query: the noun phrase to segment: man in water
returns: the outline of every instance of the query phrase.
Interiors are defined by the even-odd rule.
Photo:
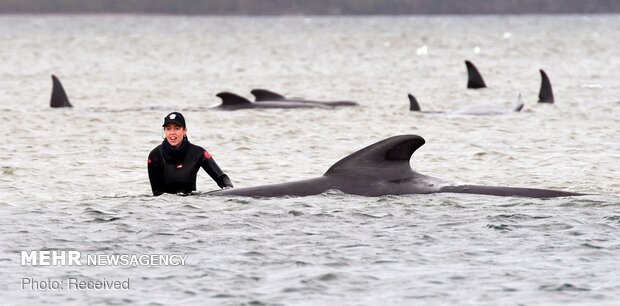
[[[156,196],[166,193],[179,194],[188,194],[196,190],[196,176],[201,166],[218,185],[221,188],[226,189],[234,187],[229,178],[220,168],[216,163],[209,152],[199,146],[190,143],[186,135],[187,131],[185,120],[182,114],[178,112],[173,112],[164,117],[163,129],[165,137],[162,143],[152,150],[148,157],[148,174],[153,194]]]

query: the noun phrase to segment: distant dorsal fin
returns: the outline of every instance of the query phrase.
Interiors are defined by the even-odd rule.
[[[552,87],[549,79],[547,75],[544,70],[540,69],[541,79],[541,85],[539,93],[539,98],[538,102],[543,103],[554,103],[554,97]]]
[[[51,75],[53,84],[50,102],[50,107],[54,108],[65,107],[72,107],[68,99],[65,91],[62,85],[59,80],[54,74]]]
[[[399,175],[404,176],[413,174],[409,161],[413,153],[426,142],[421,136],[415,135],[400,135],[388,138],[366,147],[340,160],[327,170],[324,176],[353,176],[374,177],[379,176],[383,173],[388,173],[391,175]]]
[[[487,87],[480,73],[474,64],[468,60],[466,60],[465,63],[467,68],[468,78],[467,88],[472,89],[476,89],[483,88]]]
[[[413,95],[409,94],[408,93],[408,97],[410,102],[410,111],[421,111],[421,109],[417,100]]]
[[[520,92],[517,99],[513,105],[513,111],[518,112],[519,112],[523,109],[524,105],[524,103],[522,100],[522,96]]]
[[[262,101],[266,101],[281,100],[285,99],[285,97],[277,93],[268,90],[262,89],[255,89],[251,90],[251,92],[255,97],[255,101],[259,102]]]
[[[252,102],[245,98],[233,93],[227,92],[221,92],[216,94],[216,96],[222,99],[222,106],[232,106],[246,104],[251,104]]]

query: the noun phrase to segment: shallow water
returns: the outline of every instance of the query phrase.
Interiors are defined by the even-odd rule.
[[[386,17],[260,17],[66,16],[0,16],[0,58],[0,118],[5,124],[6,140],[0,160],[0,212],[3,216],[0,253],[0,300],[4,304],[54,303],[59,304],[263,304],[400,305],[404,304],[549,305],[616,305],[620,287],[620,278],[613,268],[620,258],[618,236],[620,213],[620,89],[616,43],[620,38],[620,22],[616,16]],[[589,196],[548,200],[449,194],[372,197],[349,196],[335,191],[307,198],[263,199],[161,196],[151,198],[145,161],[149,151],[160,142],[162,116],[173,110],[182,111],[187,119],[190,140],[208,149],[238,187],[303,179],[321,175],[336,161],[367,145],[396,134],[419,134],[428,142],[413,155],[411,165],[418,172],[455,182],[558,189],[593,194]],[[76,250],[86,254],[187,254],[186,265],[157,267],[115,266],[25,266],[20,263],[21,250]],[[225,89],[249,97],[251,88],[268,88],[286,95],[325,100],[356,100],[362,107],[327,110],[281,110],[222,112],[209,108],[220,103],[214,94]],[[82,280],[131,280],[129,290],[33,290],[22,286],[23,278],[65,280],[70,276]],[[525,103],[524,111],[496,116],[408,113],[407,92],[415,95],[424,110],[453,112],[467,105],[480,103],[511,107],[520,92]],[[75,108],[49,109],[52,72],[60,78]],[[466,90],[465,58],[475,62],[490,88],[476,91]],[[536,104],[541,68],[549,74],[555,91],[556,105]],[[198,178],[199,191],[217,188],[204,172]]]

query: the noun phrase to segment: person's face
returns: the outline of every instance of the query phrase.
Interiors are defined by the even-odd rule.
[[[165,137],[170,145],[175,148],[178,148],[182,142],[185,134],[186,134],[186,128],[185,128],[173,123],[168,123],[164,128],[164,133]]]

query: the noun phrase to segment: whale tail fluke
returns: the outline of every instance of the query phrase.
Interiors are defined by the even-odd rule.
[[[72,107],[72,106],[68,99],[65,91],[60,81],[54,74],[51,75],[53,84],[50,102],[50,107],[54,108],[67,107]]]
[[[468,60],[466,60],[465,63],[467,68],[468,78],[467,88],[469,89],[473,89],[486,88],[487,86],[480,73],[474,64]]]
[[[421,109],[417,100],[412,94],[408,94],[408,96],[410,103],[410,111],[421,111]]]
[[[268,90],[262,89],[254,89],[250,92],[255,96],[255,100],[256,102],[265,101],[273,101],[282,100],[286,98],[284,96],[274,92]]]
[[[524,103],[522,100],[522,96],[520,92],[519,94],[516,101],[514,102],[513,107],[513,111],[518,112],[520,112],[523,108],[524,107]]]
[[[547,75],[544,70],[540,69],[541,79],[541,85],[539,93],[539,98],[538,102],[541,103],[554,103],[554,97],[552,88],[551,83]]]

